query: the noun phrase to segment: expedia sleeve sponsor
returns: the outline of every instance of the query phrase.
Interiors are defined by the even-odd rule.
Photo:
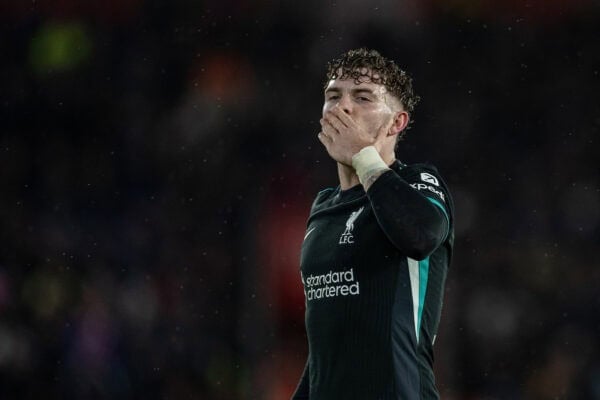
[[[419,191],[427,193],[428,192],[432,194],[437,198],[444,202],[447,202],[446,188],[440,177],[437,174],[435,169],[419,167],[411,167],[412,170],[408,177],[405,178],[410,185],[410,186]]]
[[[441,189],[435,187],[430,184],[424,183],[411,183],[410,186],[420,191],[425,191],[423,190],[429,191],[433,193],[443,201],[445,202],[445,196]]]

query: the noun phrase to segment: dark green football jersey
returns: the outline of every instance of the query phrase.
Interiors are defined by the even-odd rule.
[[[407,166],[395,161],[391,168],[376,180],[366,194],[361,184],[341,192],[339,188],[321,191],[313,203],[302,248],[300,266],[306,301],[306,326],[309,348],[309,354],[304,374],[293,399],[318,400],[388,400],[438,399],[433,373],[433,346],[441,313],[444,285],[453,247],[453,205],[448,189],[434,167],[423,164]]]

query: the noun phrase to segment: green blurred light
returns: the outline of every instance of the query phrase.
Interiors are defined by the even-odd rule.
[[[70,23],[48,23],[41,27],[30,43],[30,61],[32,69],[39,74],[50,72],[59,72],[73,70],[89,59],[92,52],[92,43],[81,23],[72,22]]]

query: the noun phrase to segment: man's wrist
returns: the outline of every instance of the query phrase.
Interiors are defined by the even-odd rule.
[[[387,165],[381,157],[374,146],[367,146],[362,149],[352,157],[352,166],[355,170],[360,182],[365,188],[366,191],[376,178],[389,169]]]

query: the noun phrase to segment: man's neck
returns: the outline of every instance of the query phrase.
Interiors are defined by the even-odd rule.
[[[338,173],[340,184],[340,190],[346,190],[359,184],[360,184],[358,177],[355,172],[353,168],[344,164],[338,162],[337,165],[338,169]]]

